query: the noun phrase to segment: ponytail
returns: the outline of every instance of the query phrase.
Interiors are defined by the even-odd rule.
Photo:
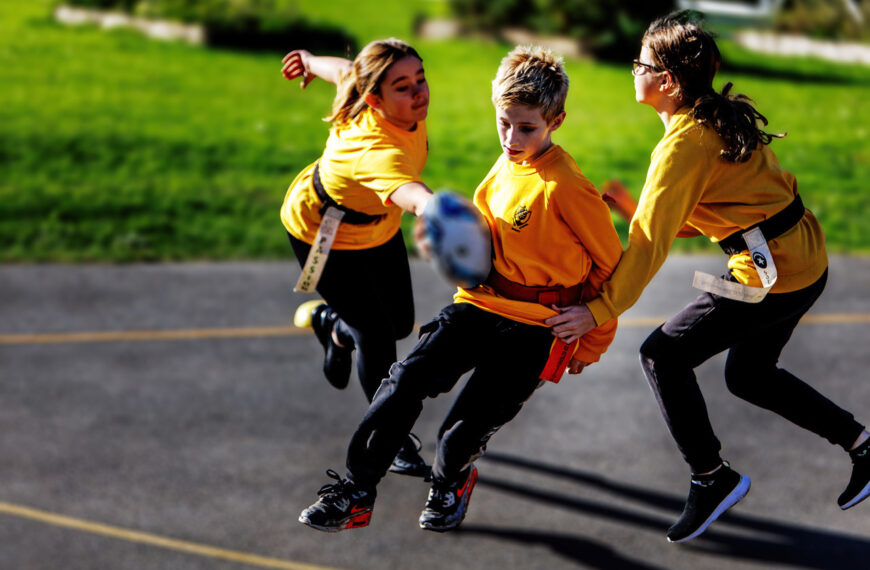
[[[392,65],[403,58],[411,56],[423,61],[414,48],[399,40],[393,38],[372,42],[366,46],[353,61],[351,70],[339,82],[331,113],[325,120],[336,125],[347,123],[361,113],[368,106],[364,98],[369,94],[380,94],[380,85]]]
[[[748,97],[742,94],[730,95],[732,84],[728,82],[719,94],[712,87],[713,79],[719,67],[721,56],[712,35],[703,30],[691,11],[681,11],[658,19],[649,26],[643,38],[643,45],[649,48],[655,64],[672,74],[676,85],[674,95],[684,104],[691,105],[693,117],[700,123],[712,128],[724,141],[725,146],[720,155],[729,162],[746,162],[759,144],[769,144],[773,138],[783,138],[785,134],[771,134],[764,131],[758,126],[759,120],[764,127],[769,123],[754,107]]]
[[[333,103],[331,114],[323,120],[337,124],[343,124],[349,121],[355,117],[365,108],[366,104],[364,100],[364,96],[360,94],[357,85],[355,69],[351,69],[340,81],[337,88],[337,93]]]
[[[696,99],[693,106],[692,113],[696,121],[713,129],[724,140],[725,146],[720,155],[726,160],[732,162],[746,162],[760,143],[766,145],[776,138],[782,138],[786,134],[773,134],[765,132],[758,125],[758,121],[765,127],[769,122],[751,103],[751,99],[742,94],[729,95],[733,83],[728,82],[719,94],[712,90]]]

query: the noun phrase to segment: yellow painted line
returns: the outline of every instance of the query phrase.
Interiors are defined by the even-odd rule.
[[[813,324],[863,324],[870,323],[870,314],[860,314],[844,313],[840,314],[834,313],[829,314],[811,314],[804,317],[801,322]]]
[[[306,335],[311,334],[311,329],[286,326],[253,327],[162,330],[84,332],[11,334],[0,334],[0,345],[45,344],[103,342],[161,341],[168,340],[197,340],[223,338],[255,338]],[[831,313],[806,315],[801,323],[812,324],[870,324],[870,313]],[[666,321],[670,316],[620,318],[619,327],[626,328],[656,326]]]
[[[332,570],[326,567],[294,562],[200,544],[88,521],[3,502],[0,502],[0,513],[84,532],[151,546],[217,559],[235,562],[257,567],[287,570]]]
[[[85,332],[17,334],[0,334],[0,344],[36,344],[135,341],[183,340],[195,340],[215,338],[257,338],[275,336],[288,336],[304,334],[311,334],[310,329],[303,329],[286,326],[274,326],[272,327],[258,327],[158,330],[125,331]]]

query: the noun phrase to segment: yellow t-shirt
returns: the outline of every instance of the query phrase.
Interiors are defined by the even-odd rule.
[[[554,145],[529,165],[513,164],[502,154],[475,192],[474,201],[490,225],[493,240],[494,268],[507,279],[528,286],[543,287],[572,286],[583,281],[594,293],[616,266],[622,251],[608,208],[591,182],[586,179],[572,158],[559,145]],[[485,284],[472,289],[459,288],[454,297],[455,302],[467,302],[486,310],[523,323],[545,326],[543,321],[558,313],[542,304],[513,300],[501,296]],[[595,363],[605,351],[614,337],[617,324],[615,318],[582,336],[574,357],[583,361]]]
[[[407,131],[390,123],[368,107],[347,124],[333,126],[323,154],[319,161],[319,174],[325,191],[339,204],[355,211],[371,215],[385,215],[379,221],[366,225],[341,224],[332,247],[347,250],[372,248],[387,242],[399,230],[402,209],[391,203],[389,197],[398,188],[406,183],[419,182],[428,155],[426,126],[424,121],[418,122],[415,130]],[[309,244],[313,243],[322,218],[319,212],[322,204],[315,191],[312,182],[314,163],[302,171],[290,185],[281,209],[281,219],[288,233]]]
[[[787,206],[798,192],[795,176],[781,167],[769,145],[759,145],[747,162],[733,163],[719,157],[724,143],[715,131],[696,122],[686,107],[673,116],[664,136],[652,153],[650,166],[637,208],[629,228],[629,244],[610,280],[604,284],[600,296],[587,304],[597,323],[619,316],[633,304],[666,259],[672,242],[684,225],[717,242],[740,230],[769,218]],[[779,277],[770,292],[781,293],[799,290],[815,282],[827,267],[824,233],[812,213],[808,209],[800,222],[780,236],[768,242]],[[760,288],[761,283],[748,252],[744,251],[729,258],[728,267],[739,283]]]

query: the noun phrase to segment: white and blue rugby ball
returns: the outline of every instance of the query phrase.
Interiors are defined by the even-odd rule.
[[[425,238],[429,243],[433,263],[447,280],[463,288],[472,288],[482,283],[488,277],[492,264],[492,250],[490,229],[483,216],[476,206],[468,199],[454,192],[442,191],[433,195],[426,205],[422,215],[425,231]]]

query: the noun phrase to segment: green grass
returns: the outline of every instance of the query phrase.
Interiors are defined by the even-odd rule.
[[[335,88],[317,80],[305,92],[280,78],[280,54],[244,54],[148,40],[132,32],[63,27],[51,21],[49,0],[0,2],[0,224],[0,261],[103,261],[284,258],[291,254],[277,214],[287,186],[299,169],[320,156],[329,128],[324,122]],[[782,164],[797,174],[804,199],[823,222],[831,250],[870,252],[870,203],[865,185],[870,175],[869,112],[865,103],[870,70],[811,61],[757,57],[723,41],[724,56],[738,65],[719,74],[756,100],[776,131],[789,131],[788,138],[773,143]],[[470,195],[499,153],[488,84],[508,46],[474,39],[431,41],[414,39],[410,32],[415,13],[444,14],[444,1],[381,1],[375,11],[366,2],[298,0],[299,9],[312,21],[344,25],[363,44],[378,37],[396,36],[411,40],[423,55],[432,92],[429,120],[430,155],[424,178],[432,188],[453,188]],[[573,155],[593,183],[617,176],[635,191],[643,183],[650,153],[662,133],[662,125],[651,109],[635,104],[629,67],[571,61],[567,66],[572,83],[566,125],[553,137]],[[685,240],[684,249],[706,248],[701,240]]]

